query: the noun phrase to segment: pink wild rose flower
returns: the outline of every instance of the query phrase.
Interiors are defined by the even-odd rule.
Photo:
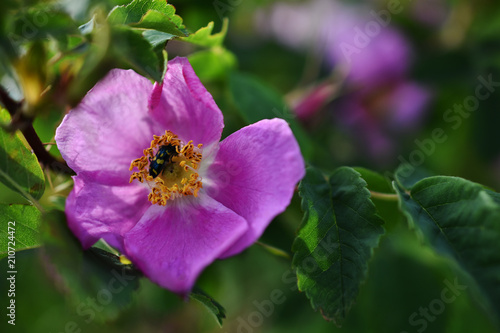
[[[88,248],[101,238],[126,255],[151,280],[163,287],[180,294],[188,294],[202,270],[216,259],[225,258],[239,253],[258,239],[272,219],[288,207],[297,183],[304,175],[304,162],[297,143],[287,123],[280,119],[263,120],[241,129],[220,142],[223,126],[223,115],[194,72],[187,59],[177,58],[169,62],[163,85],[154,85],[147,79],[130,70],[113,70],[90,91],[78,106],[66,115],[56,133],[56,141],[63,157],[75,172],[74,187],[66,202],[66,213],[69,227],[81,242],[84,248]]]

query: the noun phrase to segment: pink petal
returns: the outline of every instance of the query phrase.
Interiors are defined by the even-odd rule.
[[[148,113],[148,99],[153,87],[147,79],[130,70],[126,71],[117,69],[112,71],[89,92],[75,109],[71,110],[57,130],[55,139],[63,157],[68,164],[78,175],[106,185],[127,185],[131,173],[129,169],[131,161],[143,155],[143,149],[149,147],[153,134],[164,134],[164,129],[154,125]]]
[[[216,143],[220,140],[223,127],[223,115],[210,94],[205,88],[197,77],[187,59],[178,57],[168,62],[168,68],[163,83],[163,90],[159,101],[156,96],[151,102],[152,109],[151,110],[152,117],[161,124],[166,130],[170,130],[176,134],[185,142],[192,140],[195,145],[202,143],[206,149],[214,148]],[[159,84],[156,89],[161,86]]]
[[[244,219],[206,195],[180,203],[161,207],[156,205],[150,207],[136,226],[125,235],[125,243],[126,253],[148,278],[163,287],[177,293],[184,294],[190,291],[201,271],[218,257],[246,231],[247,225]]]
[[[238,253],[256,241],[274,217],[285,210],[293,195],[296,184],[305,174],[304,162],[299,147],[287,123],[281,119],[273,119],[261,121],[246,127],[229,136],[220,144],[220,148],[214,162],[208,171],[207,182],[204,186],[210,196],[246,219],[250,228],[222,257],[227,257]]]
[[[101,238],[105,240],[111,245],[123,252],[123,234],[130,230],[136,224],[147,209],[151,205],[147,198],[149,190],[148,188],[132,184],[125,186],[109,186],[87,181],[80,176],[73,177],[75,185],[66,202],[66,206],[65,210],[67,217],[69,227],[72,231],[80,240],[84,248],[88,248]]]

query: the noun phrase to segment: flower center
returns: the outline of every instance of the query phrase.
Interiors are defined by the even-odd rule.
[[[170,198],[172,200],[179,197],[192,195],[197,198],[198,191],[202,188],[202,180],[197,171],[202,158],[201,150],[202,144],[194,146],[191,140],[185,145],[175,134],[170,131],[166,131],[162,137],[154,135],[150,147],[143,151],[143,156],[131,162],[130,171],[135,167],[140,171],[134,172],[130,178],[130,183],[135,179],[142,183],[146,183],[150,186],[151,190],[148,196],[149,201],[153,204],[165,205]]]

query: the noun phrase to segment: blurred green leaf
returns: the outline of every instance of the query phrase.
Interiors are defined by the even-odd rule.
[[[35,155],[30,152],[16,135],[12,133],[8,133],[3,129],[0,128],[0,181],[12,189],[20,193],[29,200],[38,199],[42,196],[45,188],[44,174]],[[4,125],[10,121],[10,114],[4,109],[0,109],[0,122]]]
[[[151,44],[146,41],[142,36],[140,32],[136,31],[124,26],[122,27],[112,27],[111,30],[113,52],[115,59],[119,62],[119,66],[125,68],[131,68],[140,74],[152,78],[156,81],[161,81],[163,73],[163,66],[161,68],[159,64],[163,65],[163,58],[161,63]]]
[[[88,322],[97,319],[102,321],[116,318],[122,310],[128,306],[132,299],[134,290],[138,288],[139,280],[142,275],[130,265],[121,264],[118,256],[98,248],[92,248],[86,251],[82,251],[81,245],[68,228],[64,212],[53,211],[46,214],[43,218],[42,232],[43,248],[42,259],[51,279],[55,281],[57,286],[72,302],[76,307],[76,312]]]
[[[39,5],[31,8],[25,11],[19,11],[13,18],[12,29],[8,35],[9,40],[14,44],[19,45],[30,41],[39,40],[45,40],[50,37],[57,39],[66,39],[68,35],[75,34],[79,34],[78,26],[68,14],[50,6]]]
[[[226,317],[226,311],[223,306],[202,290],[195,286],[192,291],[189,297],[199,302],[205,306],[215,317],[219,325],[222,327],[223,319],[227,318]]]
[[[294,253],[293,264],[297,271],[299,289],[305,292],[315,310],[319,309],[326,320],[333,320],[340,326],[351,308],[358,294],[360,285],[366,278],[369,259],[372,257],[373,249],[378,245],[380,237],[384,232],[382,219],[376,215],[375,207],[370,199],[370,194],[360,174],[351,168],[343,167],[336,170],[327,181],[318,170],[309,168],[299,187],[299,194],[302,198],[302,206],[305,213],[303,223],[292,248]]]
[[[7,257],[8,247],[14,248],[16,252],[40,246],[39,232],[38,228],[39,228],[41,217],[41,213],[36,207],[28,205],[0,205],[0,215],[2,222],[2,228],[0,231],[0,259]],[[11,240],[15,245],[8,244]],[[15,222],[13,224],[9,222]]]
[[[394,176],[395,180],[401,188],[411,189],[411,187],[419,181],[425,178],[433,176],[433,174],[426,170],[422,168],[416,168],[409,164],[402,164],[396,169]]]
[[[69,90],[66,93],[67,103],[72,107],[76,106],[90,89],[113,68],[117,68],[116,59],[116,55],[112,53],[111,28],[106,20],[102,11],[97,11],[93,18],[94,22],[94,26],[88,38],[90,42],[84,49],[84,53],[80,55],[77,59],[70,59],[66,62],[66,66],[70,68],[69,73],[74,76],[70,83],[69,87],[64,87]],[[71,72],[76,71],[76,76]]]
[[[161,81],[164,73],[165,63],[163,53],[163,45],[158,44],[155,48],[143,35],[142,31],[126,25],[109,25],[107,21],[103,19],[102,15],[96,15],[94,18],[96,24],[90,35],[91,42],[86,52],[83,65],[74,79],[70,88],[70,104],[75,105],[81,100],[86,92],[90,89],[113,68],[132,69],[138,73],[151,79],[157,81]]]
[[[259,80],[249,75],[233,72],[230,76],[230,90],[235,104],[238,110],[246,122],[249,124],[265,119],[280,118],[285,119],[294,133],[301,149],[302,153],[307,160],[312,156],[313,152],[314,146],[307,134],[296,120],[294,115],[282,99],[281,95]]]
[[[85,35],[90,34],[93,32],[95,25],[95,16],[93,16],[91,20],[90,20],[86,23],[78,27],[79,30],[82,35]]]
[[[205,47],[211,47],[222,46],[224,40],[226,36],[228,28],[228,19],[224,17],[222,28],[220,32],[213,34],[212,33],[214,26],[214,21],[210,22],[206,27],[203,27],[188,36],[181,39],[181,40],[197,45]]]
[[[400,197],[401,209],[407,216],[411,223],[417,226],[422,232],[425,238],[437,251],[451,256],[471,275],[492,305],[499,319],[500,317],[500,205],[483,186],[458,177],[437,176],[423,179],[407,189],[398,184],[394,185]]]
[[[47,84],[47,52],[44,44],[40,41],[36,41],[30,45],[26,54],[19,59],[16,65],[17,74],[25,95],[23,96],[28,108],[24,112],[29,115],[33,116],[37,113],[35,109],[43,100],[43,92],[46,88]]]
[[[359,167],[355,167],[353,168],[356,172],[360,173],[362,178],[367,182],[367,186],[369,190],[378,192],[383,193],[395,193],[395,191],[391,185],[391,181],[386,177],[374,171],[365,168]]]
[[[214,47],[207,50],[199,51],[188,56],[188,59],[200,80],[207,82],[224,78],[228,75],[230,71],[236,67],[237,60],[233,53],[222,47]]]

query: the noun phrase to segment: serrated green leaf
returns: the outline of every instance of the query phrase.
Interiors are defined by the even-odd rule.
[[[199,302],[205,306],[214,316],[220,326],[222,327],[223,319],[227,318],[226,317],[226,312],[223,306],[210,296],[202,290],[195,286],[192,291],[189,297]]]
[[[398,198],[390,180],[385,176],[371,170],[363,168],[355,168],[353,169],[360,173],[362,178],[367,182],[367,187],[370,191],[372,195],[372,201],[376,206],[378,214],[386,223],[386,229],[390,230],[393,228],[398,228],[404,219],[404,217],[398,209]]]
[[[38,199],[42,196],[45,188],[44,174],[35,155],[30,152],[19,138],[14,134],[6,132],[0,127],[0,181],[10,188],[20,193],[29,200]],[[10,114],[4,109],[0,109],[0,122],[4,125],[10,121]]]
[[[155,11],[161,13],[166,17],[179,29],[184,29],[182,18],[175,14],[175,8],[164,0],[133,0],[130,4],[123,6],[117,6],[108,14],[108,21],[113,24],[130,24],[139,23],[149,11]]]
[[[332,320],[340,326],[354,303],[361,284],[366,279],[368,262],[384,231],[381,218],[376,215],[375,207],[370,199],[370,194],[366,187],[366,183],[356,171],[346,166],[336,170],[327,181],[318,170],[309,168],[299,187],[299,194],[302,198],[302,206],[305,213],[303,222],[292,248],[294,254],[293,265],[296,269],[299,289],[305,292],[313,308],[320,310],[325,319]]]
[[[117,6],[108,14],[108,22],[115,25],[127,25],[131,27],[142,31],[144,39],[151,43],[152,47],[163,49],[167,41],[175,37],[183,37],[187,35],[181,18],[175,14],[175,8],[162,0],[135,0],[125,6]]]
[[[243,119],[249,124],[265,119],[280,118],[285,119],[289,124],[299,144],[302,153],[306,160],[310,159],[313,153],[314,146],[308,136],[299,123],[295,120],[295,116],[285,103],[279,93],[256,78],[242,73],[234,72],[230,76],[230,90],[235,104]]]
[[[1,228],[0,233],[0,259],[7,257],[9,247],[14,249],[16,252],[40,246],[39,229],[41,214],[40,212],[36,207],[28,205],[0,205]],[[10,238],[13,234],[13,244],[9,244]],[[8,233],[14,230],[14,234]]]
[[[53,211],[44,215],[42,227],[42,238],[43,242],[42,263],[47,266],[50,278],[57,282],[57,287],[62,290],[70,302],[75,305],[77,310],[86,313],[86,319],[103,321],[117,318],[121,311],[129,305],[132,300],[133,293],[138,287],[142,274],[131,265],[125,265],[121,264],[118,256],[98,248],[92,248],[83,252],[81,245],[68,228],[64,212]],[[93,302],[88,300],[93,300],[99,307],[100,311],[92,311],[92,317],[88,314]]]
[[[400,197],[401,208],[411,222],[419,228],[427,241],[439,252],[451,256],[470,274],[491,304],[498,317],[500,317],[500,205],[483,186],[460,178],[454,177],[437,176],[424,179],[414,184],[409,192],[398,185],[394,185]]]
[[[200,28],[200,29],[186,37],[185,37],[180,40],[187,42],[197,45],[205,47],[211,47],[222,46],[224,40],[226,36],[228,28],[228,19],[224,17],[222,28],[220,32],[213,34],[212,33],[214,26],[214,22],[209,22],[209,24],[205,27]]]
[[[149,10],[138,23],[131,24],[131,27],[142,29],[154,30],[170,34],[174,36],[184,36],[186,35],[183,31],[179,30],[176,24],[172,22],[170,18],[163,14],[157,11],[153,10]]]
[[[150,77],[156,81],[162,81],[163,69],[159,66],[163,63],[163,59],[160,61],[151,44],[144,39],[141,33],[125,26],[121,27],[112,27],[111,34],[113,42],[112,46],[114,55],[122,68],[131,68],[140,74],[145,76]]]
[[[189,61],[198,77],[199,77],[201,81],[206,82],[225,78],[231,70],[236,67],[237,60],[233,53],[222,47],[215,47],[210,49],[197,52],[188,56]]]

